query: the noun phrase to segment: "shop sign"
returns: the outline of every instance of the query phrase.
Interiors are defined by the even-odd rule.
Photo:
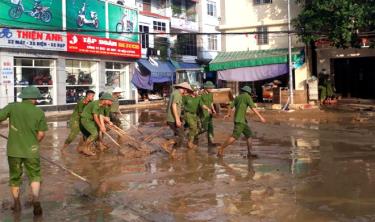
[[[139,43],[128,42],[124,41],[103,38],[92,36],[81,35],[68,33],[67,38],[67,51],[70,52],[101,55],[116,56],[135,58],[141,58],[141,48]]]
[[[65,33],[41,31],[32,30],[10,29],[6,28],[2,28],[0,31],[0,47],[9,48],[13,48],[32,49],[41,50],[62,51],[66,51],[66,37]]]
[[[85,34],[90,35],[102,37],[106,37],[106,15],[107,17],[106,9],[106,5],[105,1],[98,1],[90,0],[92,1],[82,0],[70,0],[66,2],[66,25],[68,30],[77,30],[84,31]],[[113,19],[108,16],[108,22]]]
[[[4,0],[0,2],[0,24],[5,24],[10,27],[15,27],[22,28],[26,27],[30,29],[51,30],[61,30],[63,25],[62,4],[62,0],[28,0],[30,1],[22,0]]]
[[[137,10],[131,9],[121,6],[109,3],[108,4],[108,15],[110,15],[110,18],[108,22],[109,38],[114,39],[133,42],[138,42],[139,35],[131,33],[138,33],[138,14]]]
[[[13,57],[3,57],[1,60],[0,72],[1,84],[4,85],[9,85],[13,84],[14,80],[13,62]]]

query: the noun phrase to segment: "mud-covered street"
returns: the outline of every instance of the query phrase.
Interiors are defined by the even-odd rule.
[[[288,113],[281,113],[277,111],[262,111],[268,123],[263,124],[251,118],[250,124],[255,134],[253,149],[259,158],[250,160],[246,159],[246,141],[238,141],[227,149],[223,159],[218,159],[215,154],[215,150],[208,149],[204,134],[200,139],[198,151],[178,150],[177,159],[170,159],[166,153],[161,150],[159,143],[164,139],[158,138],[147,144],[153,151],[149,156],[134,158],[125,158],[119,155],[115,147],[95,157],[84,157],[75,151],[78,139],[62,154],[60,149],[68,133],[67,120],[62,118],[49,118],[49,130],[41,148],[41,154],[88,179],[89,185],[48,162],[42,161],[42,188],[41,199],[44,210],[43,218],[33,218],[32,209],[29,203],[29,190],[26,176],[22,187],[22,198],[23,210],[21,216],[14,216],[10,209],[12,202],[8,186],[8,166],[6,156],[6,141],[0,138],[0,221],[7,221],[170,221],[325,221],[375,221],[375,116],[373,112],[356,113],[331,110],[325,111],[313,110]],[[134,137],[141,138],[140,133],[129,127],[129,122],[133,123],[147,135],[150,135],[161,127],[166,119],[163,109],[129,111],[125,114],[128,122],[123,122],[125,128]],[[215,140],[221,144],[232,132],[233,124],[231,120],[215,119]],[[166,129],[160,137],[171,137],[171,131]],[[8,134],[5,126],[0,129],[1,134]],[[124,146],[123,149],[131,152],[132,148]],[[107,144],[114,145],[108,139]]]

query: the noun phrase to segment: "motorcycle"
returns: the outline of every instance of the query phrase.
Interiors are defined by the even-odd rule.
[[[120,22],[117,23],[116,28],[116,32],[122,33],[123,32],[132,32],[134,27],[134,23],[132,21],[128,20],[128,17],[126,13],[125,13],[120,21]]]
[[[85,25],[91,25],[95,28],[98,29],[99,25],[99,22],[97,14],[95,11],[90,11],[90,17],[88,20],[86,17],[86,3],[84,3],[80,11],[79,9],[78,16],[76,22],[77,22],[77,26],[81,28],[82,27]]]
[[[25,10],[24,6],[23,5],[22,0],[10,0],[13,5],[9,10],[9,16],[14,19],[16,19],[20,18],[23,13],[27,13],[30,16],[40,20],[46,23],[50,22],[52,18],[52,14],[49,8],[50,7],[43,7],[42,5],[38,4],[34,4],[33,10],[29,11]]]
[[[84,72],[79,72],[78,80],[78,84],[81,85],[91,85],[92,83],[92,78],[90,74],[84,74]]]

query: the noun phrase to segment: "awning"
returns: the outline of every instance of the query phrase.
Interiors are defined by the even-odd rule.
[[[214,60],[210,62],[209,67],[209,71],[215,71],[233,69],[247,67],[261,66],[275,64],[286,64],[288,61],[288,49],[272,49],[270,50],[243,51],[231,52],[221,52],[216,56]],[[301,52],[302,49],[294,48],[292,51],[292,61],[300,61],[300,57],[304,55]]]
[[[222,70],[217,72],[218,74],[218,79],[228,81],[240,81],[238,82],[244,81],[242,82],[249,81],[256,81],[263,80],[276,77],[288,73],[288,66],[285,62],[285,64],[276,64],[259,66],[251,67],[247,67],[234,69]]]
[[[152,64],[148,59],[140,59],[137,61],[140,66],[140,69],[143,75],[150,75],[150,82],[153,83],[159,83],[172,81],[172,78],[175,72],[175,69],[171,62],[167,61],[154,60]]]
[[[143,89],[149,90],[153,90],[153,85],[150,79],[150,75],[142,75],[140,71],[137,69],[135,69],[131,82],[138,88]]]
[[[178,71],[182,70],[193,71],[199,71],[201,70],[201,66],[199,64],[195,63],[178,62],[173,60],[171,60],[171,62],[175,68],[177,72]]]

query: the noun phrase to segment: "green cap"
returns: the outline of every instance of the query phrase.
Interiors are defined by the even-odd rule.
[[[204,88],[207,89],[211,89],[215,88],[215,86],[211,81],[207,81],[204,85]]]
[[[111,94],[106,92],[102,94],[100,98],[100,100],[109,100],[113,101],[113,98]]]
[[[23,89],[21,93],[18,97],[24,99],[38,99],[42,97],[41,93],[40,93],[39,89],[33,86],[29,86],[24,88]]]
[[[245,86],[241,88],[242,91],[247,92],[250,94],[252,93],[251,87],[247,86]]]

